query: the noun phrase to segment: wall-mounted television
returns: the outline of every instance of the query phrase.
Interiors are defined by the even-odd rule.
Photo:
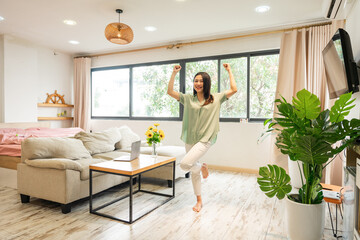
[[[341,94],[349,92],[359,92],[359,81],[356,62],[354,61],[350,38],[349,34],[345,30],[340,28],[335,34],[326,46],[322,52],[323,56],[324,63],[326,76],[330,99],[336,98],[340,96]]]

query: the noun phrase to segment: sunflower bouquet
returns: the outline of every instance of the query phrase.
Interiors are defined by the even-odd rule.
[[[158,126],[161,124],[155,123],[154,126],[150,126],[146,132],[145,134],[147,137],[147,139],[146,139],[149,146],[151,146],[155,143],[160,143],[160,141],[164,139],[165,136],[163,131],[158,129]]]

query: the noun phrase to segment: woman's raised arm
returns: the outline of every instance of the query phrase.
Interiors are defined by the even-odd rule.
[[[173,86],[174,88],[174,82],[176,74],[181,70],[181,66],[179,65],[175,65],[169,82],[168,87],[167,94],[169,95],[178,101],[180,100],[180,96],[179,92],[175,91],[174,92]]]
[[[223,65],[226,70],[228,71],[230,80],[230,89],[225,91],[226,97],[229,98],[237,92],[237,88],[236,83],[233,76],[230,66],[228,63],[224,63]]]

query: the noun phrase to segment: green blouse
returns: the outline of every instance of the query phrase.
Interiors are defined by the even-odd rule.
[[[208,142],[215,143],[219,129],[220,106],[223,102],[227,100],[225,92],[218,93],[212,94],[214,98],[214,102],[202,107],[205,101],[199,102],[198,98],[192,94],[186,94],[180,93],[180,101],[184,106],[184,110],[181,139],[187,144],[194,144],[198,142]]]

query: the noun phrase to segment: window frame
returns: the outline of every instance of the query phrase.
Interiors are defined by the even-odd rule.
[[[132,100],[133,94],[133,68],[138,67],[143,67],[155,65],[178,64],[182,67],[179,73],[179,80],[180,84],[179,88],[180,92],[185,93],[186,83],[185,84],[186,74],[186,62],[192,62],[208,60],[217,60],[218,70],[218,92],[222,91],[220,82],[221,76],[221,60],[225,59],[247,57],[247,90],[246,117],[249,122],[261,122],[267,119],[265,118],[250,118],[250,79],[250,58],[254,56],[262,56],[280,54],[280,49],[272,49],[270,50],[266,50],[249,52],[241,53],[220,55],[181,59],[162,61],[144,63],[130,64],[117,66],[101,67],[91,68],[90,85],[90,107],[91,119],[118,120],[135,120],[178,121],[182,121],[183,115],[183,105],[179,103],[179,117],[136,117],[132,116],[133,104]],[[96,71],[112,70],[117,69],[123,69],[128,67],[129,71],[129,116],[123,117],[95,116],[92,115],[93,110],[92,108],[93,84],[92,73]],[[241,118],[220,118],[220,122],[240,122]]]

